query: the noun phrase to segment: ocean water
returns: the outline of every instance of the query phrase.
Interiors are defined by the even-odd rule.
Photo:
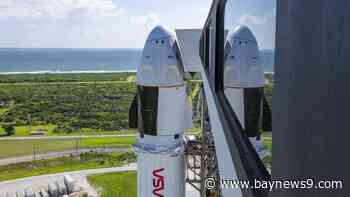
[[[140,59],[142,53],[142,49],[12,49],[0,48],[0,74],[32,73],[61,73],[82,72],[80,73],[89,72],[118,72],[135,71]],[[265,68],[265,72],[273,72],[274,58],[274,50],[262,50],[261,55],[262,61]]]

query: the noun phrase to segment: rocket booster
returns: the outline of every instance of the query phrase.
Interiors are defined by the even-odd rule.
[[[137,154],[138,160],[138,197],[161,197],[165,196],[180,197],[185,197],[185,169],[183,136],[185,128],[190,128],[192,123],[192,113],[186,95],[186,85],[184,79],[184,69],[181,63],[180,56],[177,43],[174,37],[169,31],[159,25],[151,31],[145,45],[143,50],[141,63],[137,68],[138,101],[137,120],[139,135],[137,142],[134,146],[134,150]]]

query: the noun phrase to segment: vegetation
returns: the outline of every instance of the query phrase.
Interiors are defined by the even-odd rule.
[[[8,75],[1,75],[0,80],[0,136],[6,135],[25,136],[39,129],[43,129],[48,135],[107,134],[115,134],[128,129],[128,117],[129,107],[136,91],[135,73],[106,73],[104,74],[30,74]],[[195,109],[197,108],[197,103],[199,95],[200,84],[200,77],[194,76],[189,82],[189,96]],[[272,84],[266,86],[265,91],[268,102],[272,106]],[[200,122],[199,116],[194,110],[195,114],[194,127],[198,129]]]
[[[42,135],[49,136],[76,136],[80,135],[89,136],[104,134],[104,135],[117,134],[135,134],[135,130],[130,129],[126,130],[110,131],[104,131],[89,129],[84,128],[74,132],[70,133],[59,132],[55,132],[57,127],[56,125],[49,124],[47,125],[40,125],[32,126],[34,125],[19,126],[15,126],[15,133],[11,136],[14,137],[22,137],[29,136],[35,132],[43,131],[46,133]],[[2,130],[4,129],[0,128],[0,136],[4,136],[7,134]]]
[[[265,96],[268,103],[270,107],[271,110],[272,108],[272,101],[273,85],[271,84],[267,84],[264,89]]]
[[[263,142],[266,149],[269,150],[270,154],[272,151],[272,134],[270,133],[263,133]],[[262,161],[263,161],[263,162],[267,168],[268,169],[271,171],[272,161],[272,155],[267,155],[269,156],[265,156]]]
[[[82,130],[87,131],[111,131],[124,130],[128,128],[128,113],[130,104],[136,91],[135,83],[114,83],[72,84],[62,83],[56,84],[41,83],[33,85],[22,84],[4,85],[0,85],[0,101],[4,102],[4,107],[9,109],[0,115],[0,120],[3,124],[13,123],[17,126],[26,125],[58,125],[54,130],[55,133],[68,133],[77,132]]]
[[[18,137],[22,136],[26,136],[30,135],[31,132],[40,131],[45,131],[47,135],[52,135],[54,134],[53,131],[56,127],[55,125],[43,125],[33,126],[30,125],[26,126],[16,126],[15,129],[15,133],[14,135]]]
[[[74,150],[77,148],[81,149],[90,148],[128,148],[135,143],[135,137],[124,137],[120,138],[95,138],[73,139],[54,139],[46,140],[48,139],[32,140],[0,140],[0,159],[5,158],[23,156],[31,155],[41,153],[55,152],[59,151],[70,150]]]
[[[270,133],[263,133],[263,140],[265,148],[269,150],[270,152],[272,149],[272,134]]]
[[[127,81],[128,78],[135,75],[135,73],[73,73],[69,74],[25,74],[5,75],[1,75],[0,79],[0,83],[42,83],[63,82],[90,82],[113,81]]]
[[[15,132],[15,128],[13,123],[7,123],[2,125],[3,131],[7,136],[13,135]]]
[[[6,166],[0,166],[0,181],[10,180],[15,179],[46,174],[50,174],[80,170],[93,169],[113,167],[121,166],[136,161],[136,157],[134,153],[130,152],[124,153],[102,154],[91,153],[81,154],[80,156],[72,157],[65,157],[54,159],[36,161],[30,162],[26,162],[18,164],[14,164]]]
[[[268,81],[270,83],[274,83],[274,74],[272,73],[265,73],[265,77]]]
[[[272,164],[272,156],[270,155],[267,156],[262,159],[264,160],[262,160],[268,170],[271,172]]]
[[[125,172],[121,173],[110,173],[98,175],[93,175],[88,177],[88,179],[89,183],[97,189],[101,197],[117,197],[121,196],[126,197],[136,197],[137,195],[137,173],[135,172]]]
[[[16,133],[16,136],[25,136],[39,128],[44,129],[50,135],[63,135],[81,133],[87,134],[92,133],[109,133],[128,129],[128,115],[129,107],[136,91],[135,75],[131,73],[108,73],[104,74],[44,74],[30,75],[26,74],[18,75],[2,75],[0,81],[0,125],[14,124],[15,128],[11,134]],[[190,82],[190,87],[196,90],[191,96],[198,99],[198,82]],[[0,128],[0,135],[4,135],[4,128]]]

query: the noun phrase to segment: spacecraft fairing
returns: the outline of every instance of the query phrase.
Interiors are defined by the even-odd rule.
[[[174,37],[169,31],[159,25],[150,33],[143,50],[141,63],[137,68],[137,83],[138,87],[137,106],[137,126],[140,133],[137,142],[134,146],[134,150],[137,154],[138,162],[138,197],[161,197],[165,196],[180,197],[185,197],[185,171],[183,134],[185,129],[192,127],[192,114],[186,94],[186,84],[184,80],[184,69],[181,62],[179,53],[177,43]]]

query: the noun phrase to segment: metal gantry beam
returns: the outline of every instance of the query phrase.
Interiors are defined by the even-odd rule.
[[[201,197],[220,197],[220,187],[216,187],[216,189],[212,190],[208,190],[205,186],[205,180],[208,178],[213,178],[219,182],[219,176],[217,158],[216,156],[214,140],[211,129],[207,106],[205,99],[204,91],[201,91],[201,125],[202,129],[201,132],[201,136],[198,136],[196,143],[191,144],[187,144],[186,149],[186,163],[187,169],[186,182],[188,183],[200,192]]]

